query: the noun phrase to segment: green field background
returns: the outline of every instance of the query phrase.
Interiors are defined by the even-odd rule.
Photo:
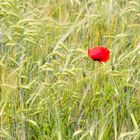
[[[0,139],[3,140],[140,140],[140,0],[0,0]],[[101,64],[92,60],[88,57],[87,50],[96,46],[106,46],[110,51],[110,60],[106,63]]]

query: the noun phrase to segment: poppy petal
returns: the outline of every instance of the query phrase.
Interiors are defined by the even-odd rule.
[[[109,60],[110,56],[110,51],[105,47],[101,46],[97,46],[91,49],[89,47],[88,51],[88,54],[91,59],[95,61],[97,61],[101,63],[103,62],[107,62]]]

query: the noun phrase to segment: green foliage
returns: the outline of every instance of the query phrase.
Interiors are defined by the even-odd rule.
[[[103,0],[35,0],[0,0],[0,128],[0,138],[8,140],[90,140],[94,139],[97,140],[140,140],[140,96],[140,69],[140,14],[140,4],[139,0]],[[96,45],[102,45],[108,47],[111,51],[111,57],[109,63],[100,64],[89,59],[87,55],[87,49]]]

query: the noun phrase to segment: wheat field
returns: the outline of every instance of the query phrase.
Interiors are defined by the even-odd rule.
[[[140,140],[140,0],[0,0],[0,139],[3,140]],[[88,58],[87,49],[95,46],[106,46],[110,51],[110,60],[106,63],[101,64]]]

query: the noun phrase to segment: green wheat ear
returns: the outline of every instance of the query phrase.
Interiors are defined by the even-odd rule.
[[[1,86],[2,84],[2,66],[0,66],[0,92],[2,92]]]

